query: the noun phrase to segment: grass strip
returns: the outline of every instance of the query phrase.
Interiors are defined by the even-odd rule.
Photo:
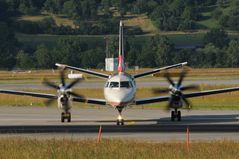
[[[103,139],[101,144],[97,144],[96,140],[84,139],[86,140],[60,139],[50,139],[42,140],[23,138],[7,138],[0,140],[0,158],[17,159],[21,158],[28,159],[41,159],[45,158],[60,159],[80,159],[78,158],[91,159],[93,158],[98,159],[122,159],[133,159],[131,158],[147,159],[151,158],[158,159],[170,158],[179,159],[191,158],[198,159],[205,158],[209,159],[213,159],[226,158],[235,159],[239,158],[239,143],[236,141],[225,140],[217,141],[206,141],[208,142],[199,141],[191,142],[189,151],[186,147],[186,144],[181,142],[172,142],[152,143],[132,140],[114,139]]]

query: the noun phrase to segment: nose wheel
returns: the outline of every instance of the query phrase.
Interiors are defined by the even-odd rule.
[[[124,125],[124,120],[121,115],[121,113],[123,109],[123,107],[117,107],[117,109],[119,113],[119,115],[116,122],[116,125]]]
[[[180,111],[174,110],[176,111],[171,111],[171,121],[175,121],[176,117],[178,121],[181,121],[181,111]]]
[[[65,119],[67,122],[71,122],[71,113],[69,112],[62,112],[61,115],[61,122],[65,122]]]
[[[117,120],[116,123],[118,125],[124,125],[124,120],[121,115],[119,115]]]

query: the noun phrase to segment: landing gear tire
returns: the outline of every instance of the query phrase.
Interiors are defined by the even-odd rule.
[[[65,118],[67,121],[67,122],[71,122],[71,113],[69,112],[62,112],[61,115],[61,122],[65,122]]]
[[[175,119],[175,112],[173,111],[171,111],[171,121],[174,121]]]
[[[181,121],[181,111],[178,111],[177,116],[178,121]]]
[[[171,111],[171,121],[175,121],[175,119],[176,117],[178,121],[181,121],[181,111]]]
[[[124,125],[124,120],[122,118],[121,120],[117,119],[116,124],[119,125]]]

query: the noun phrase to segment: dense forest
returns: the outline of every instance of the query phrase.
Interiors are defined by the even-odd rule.
[[[44,44],[39,44],[36,46],[27,46],[16,38],[18,33],[25,34],[32,34],[65,35],[93,35],[118,34],[119,19],[127,19],[134,16],[140,15],[144,15],[148,17],[159,31],[177,31],[192,32],[198,30],[204,30],[208,33],[203,34],[203,45],[199,47],[194,45],[192,48],[177,48],[174,43],[167,38],[167,36],[162,36],[160,32],[149,36],[139,26],[126,26],[125,33],[127,35],[125,41],[126,57],[129,67],[137,66],[144,67],[158,67],[184,61],[188,61],[190,66],[195,67],[239,67],[239,42],[238,38],[231,38],[227,32],[230,31],[237,35],[239,30],[239,0],[146,0],[54,0],[0,0],[0,69],[12,69],[14,68],[27,69],[52,68],[56,62],[69,64],[80,67],[89,68],[104,68],[104,59],[106,56],[106,45],[97,45],[94,47],[88,42],[84,41],[82,36],[73,37],[71,36],[65,36],[57,40],[55,45],[50,47]],[[116,55],[118,47],[117,36],[110,36],[109,43],[109,52]],[[54,18],[55,15],[69,19],[73,22],[73,26],[59,25]],[[215,27],[208,27],[200,22],[207,18],[209,12]],[[48,15],[37,21],[30,21],[20,18],[26,16],[41,16]],[[135,35],[141,35],[145,36],[144,42],[139,42]]]

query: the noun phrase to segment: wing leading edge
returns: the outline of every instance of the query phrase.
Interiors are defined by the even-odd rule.
[[[177,67],[181,67],[188,64],[186,63],[188,62],[182,62],[184,63],[180,63],[173,65],[163,67],[150,71],[134,75],[132,76],[135,78],[137,78],[145,76],[156,73],[161,71],[166,70]]]
[[[78,71],[92,75],[102,78],[107,79],[109,78],[109,75],[97,72],[84,69],[75,67],[62,64],[56,63],[55,65],[61,68],[65,69],[66,68]]]
[[[197,97],[210,95],[223,93],[237,91],[239,91],[239,87],[235,87],[231,88],[221,89],[205,91],[200,92],[196,92],[185,94],[184,95],[185,98],[188,98]],[[138,105],[153,103],[167,101],[170,99],[170,96],[162,96],[160,97],[156,97],[140,99],[135,100],[135,104]]]

